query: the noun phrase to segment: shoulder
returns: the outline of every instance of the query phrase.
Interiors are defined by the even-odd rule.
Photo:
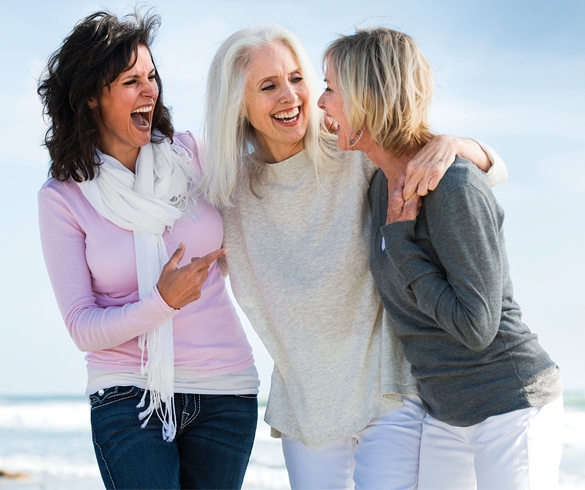
[[[175,132],[173,135],[173,142],[177,143],[183,147],[188,149],[192,151],[197,151],[200,146],[200,141],[189,131],[185,131],[181,132]]]
[[[81,191],[78,184],[71,179],[63,181],[55,179],[48,179],[42,186],[37,194],[38,214],[40,223],[47,222],[55,222],[58,216],[64,218],[69,222],[73,216],[74,221],[79,222],[80,218],[89,212],[90,205]]]
[[[183,132],[175,132],[173,135],[173,144],[176,144],[187,150],[193,154],[194,158],[197,158],[200,152],[201,147],[201,143],[199,139],[193,135],[190,131],[185,131]]]
[[[352,175],[356,178],[364,179],[368,183],[370,182],[374,174],[379,168],[369,160],[366,154],[360,151],[342,150],[335,148],[335,158],[339,171]]]
[[[64,181],[60,181],[51,177],[43,184],[37,194],[39,202],[45,202],[57,200],[62,201],[76,199],[81,193],[78,185],[71,179]]]
[[[433,223],[448,223],[447,229],[451,229],[454,225],[453,217],[457,215],[457,222],[462,225],[466,222],[470,226],[482,219],[490,220],[496,226],[501,226],[504,214],[489,186],[486,176],[471,162],[458,156],[435,190],[423,198],[423,204],[426,214]]]
[[[182,132],[175,132],[173,136],[173,144],[176,144],[187,151],[191,159],[191,165],[201,171],[202,165],[202,144],[199,138],[195,137],[190,131],[186,131]]]
[[[447,171],[435,190],[428,195],[440,200],[447,199],[455,192],[461,193],[476,192],[487,195],[491,195],[491,191],[486,176],[469,160],[456,156],[456,159]]]

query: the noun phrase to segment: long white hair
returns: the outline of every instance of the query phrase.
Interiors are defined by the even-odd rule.
[[[317,106],[319,88],[315,71],[306,52],[296,37],[285,28],[275,24],[264,24],[256,27],[239,30],[230,36],[222,43],[214,57],[208,74],[204,125],[205,151],[204,170],[199,190],[211,204],[229,206],[239,180],[248,174],[251,186],[261,180],[266,163],[261,160],[262,150],[255,131],[248,119],[245,98],[245,90],[252,55],[255,50],[279,42],[290,48],[296,57],[309,90],[308,125],[303,144],[315,167],[315,172],[327,171],[334,166],[334,155],[336,151],[334,137],[327,132],[323,124],[323,113]]]

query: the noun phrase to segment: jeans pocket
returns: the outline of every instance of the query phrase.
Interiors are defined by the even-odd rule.
[[[115,386],[109,388],[100,390],[94,393],[89,396],[92,411],[101,407],[123,400],[137,396],[141,390],[137,387],[133,386]]]

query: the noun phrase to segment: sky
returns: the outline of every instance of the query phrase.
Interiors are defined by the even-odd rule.
[[[206,75],[212,56],[222,40],[236,30],[266,22],[282,23],[300,38],[321,77],[321,55],[328,42],[361,26],[384,26],[402,30],[415,38],[435,70],[436,86],[431,121],[434,132],[476,138],[497,149],[508,167],[509,180],[494,190],[506,213],[505,230],[515,296],[524,311],[524,319],[562,371],[565,385],[568,390],[585,390],[585,316],[581,307],[585,301],[585,217],[585,28],[585,1],[478,0],[348,0],[244,1],[153,0],[150,4],[162,16],[162,25],[152,51],[164,85],[165,103],[172,107],[175,128],[200,134]],[[3,23],[0,32],[0,106],[4,110],[0,122],[0,346],[0,395],[47,395],[84,393],[86,378],[84,356],[71,341],[58,311],[42,257],[38,232],[36,193],[46,178],[49,158],[41,143],[46,128],[36,90],[37,82],[50,54],[57,49],[79,18],[104,8],[119,14],[127,13],[133,3],[105,0],[100,3],[81,0],[27,1],[0,0]],[[248,323],[246,326],[262,380],[261,393],[268,392],[272,362]]]

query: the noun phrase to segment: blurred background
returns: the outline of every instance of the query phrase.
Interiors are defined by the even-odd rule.
[[[321,55],[327,43],[340,34],[351,34],[357,26],[383,26],[401,29],[416,38],[436,72],[436,92],[431,116],[435,132],[478,138],[495,148],[506,162],[510,179],[494,191],[506,212],[505,230],[516,298],[523,308],[525,321],[539,336],[540,342],[561,368],[567,392],[576,405],[582,404],[585,387],[585,317],[583,313],[585,264],[585,137],[585,1],[565,1],[392,0],[334,1],[228,1],[169,0],[150,2],[162,17],[162,26],[152,51],[164,84],[165,103],[172,107],[175,127],[200,135],[206,74],[212,57],[220,42],[235,30],[265,22],[281,23],[298,36],[308,51],[321,78]],[[42,396],[46,401],[63,395],[80,397],[86,388],[84,354],[77,351],[62,322],[45,269],[38,236],[36,193],[46,178],[49,156],[41,145],[45,127],[35,85],[49,57],[81,17],[104,8],[120,14],[128,13],[132,3],[108,0],[98,3],[83,0],[35,1],[0,1],[3,22],[0,31],[0,169],[1,173],[0,214],[0,430],[27,426],[19,400]],[[246,325],[261,376],[261,395],[267,396],[272,363],[250,326]],[[0,469],[4,469],[15,449],[0,447]],[[581,420],[569,433],[579,435],[574,447],[585,448]],[[565,477],[565,486],[572,484],[571,477]],[[12,412],[1,412],[10,405]]]

